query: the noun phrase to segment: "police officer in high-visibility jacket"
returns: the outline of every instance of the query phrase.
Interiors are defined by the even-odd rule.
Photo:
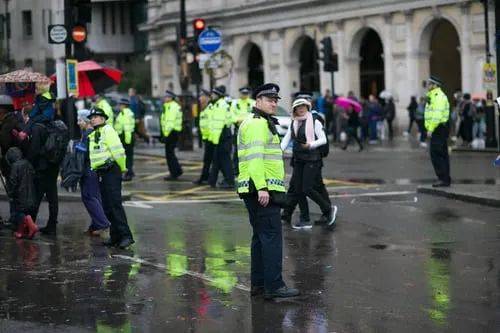
[[[427,81],[428,90],[427,97],[427,102],[424,115],[425,121],[425,127],[430,138],[430,154],[432,163],[436,174],[439,180],[433,187],[447,187],[451,184],[449,156],[448,149],[449,123],[450,109],[448,99],[442,90],[442,83],[437,77],[431,76]]]
[[[98,95],[97,97],[96,104],[95,106],[100,109],[104,111],[107,117],[106,124],[108,124],[112,126],[114,126],[114,114],[113,109],[109,103],[103,95]]]
[[[175,150],[178,141],[179,135],[182,130],[182,111],[180,105],[175,101],[176,95],[171,91],[167,90],[166,93],[163,106],[163,110],[160,117],[160,124],[161,134],[160,141],[165,144],[165,155],[170,175],[164,178],[165,181],[169,181],[178,179],[182,175],[183,171],[175,154]]]
[[[232,102],[231,109],[234,121],[234,144],[233,163],[236,176],[239,172],[238,167],[238,161],[236,145],[237,135],[239,126],[252,110],[255,104],[255,100],[250,97],[251,90],[247,87],[243,87],[239,89],[240,94],[240,98]]]
[[[125,152],[119,137],[113,127],[105,123],[107,116],[104,111],[98,108],[93,108],[88,117],[94,130],[90,133],[88,138],[89,146],[89,156],[91,169],[95,171],[99,177],[99,184],[104,211],[108,219],[111,223],[110,230],[110,238],[103,243],[105,246],[115,246],[124,249],[134,243],[133,237],[128,225],[127,218],[122,203],[122,173],[126,172],[126,159]]]
[[[210,130],[209,139],[215,146],[213,159],[208,182],[211,187],[215,188],[217,185],[221,188],[234,188],[234,177],[233,166],[231,161],[232,141],[231,127],[233,123],[233,117],[229,105],[225,99],[226,90],[225,86],[220,86],[212,89],[212,107],[210,121]],[[218,175],[221,170],[224,180],[217,184]]]
[[[266,299],[280,297],[292,297],[300,294],[297,289],[287,287],[282,278],[282,227],[280,217],[280,210],[286,203],[284,162],[278,134],[276,128],[277,120],[273,117],[276,113],[279,96],[279,88],[276,84],[268,83],[257,88],[254,93],[256,104],[252,112],[242,123],[239,129],[237,148],[239,160],[238,193],[244,201],[249,214],[249,218],[253,231],[251,250],[251,296],[263,294]]]
[[[133,170],[134,158],[134,148],[135,140],[134,136],[135,128],[135,116],[132,110],[129,108],[130,104],[129,100],[123,97],[119,102],[119,106],[120,110],[115,119],[114,124],[114,128],[119,136],[122,143],[124,147],[126,156],[126,165],[127,171],[123,179],[125,181],[130,181],[135,175]]]
[[[192,183],[199,185],[204,184],[208,182],[210,168],[213,158],[214,146],[209,139],[210,135],[210,127],[211,113],[213,105],[211,99],[211,94],[209,90],[202,89],[202,94],[200,97],[200,106],[203,108],[199,116],[199,128],[201,137],[203,144],[204,149],[203,164],[202,171],[199,179],[196,180]]]

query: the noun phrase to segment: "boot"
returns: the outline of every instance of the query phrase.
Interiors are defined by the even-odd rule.
[[[34,223],[30,215],[26,215],[24,221],[28,228],[28,232],[27,237],[28,239],[32,239],[34,236],[39,230],[38,226]]]
[[[27,235],[27,227],[25,221],[25,219],[19,223],[19,224],[16,231],[14,233],[15,238],[20,239]]]

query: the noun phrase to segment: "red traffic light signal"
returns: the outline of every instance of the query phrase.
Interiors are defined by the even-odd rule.
[[[71,34],[73,41],[77,43],[81,43],[85,41],[86,41],[87,35],[87,31],[84,25],[75,25],[72,29]]]
[[[198,18],[193,21],[193,27],[195,35],[199,35],[206,27],[206,23],[204,19]]]

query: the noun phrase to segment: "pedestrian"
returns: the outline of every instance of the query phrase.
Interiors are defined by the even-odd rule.
[[[407,109],[408,111],[409,123],[407,131],[403,132],[404,136],[410,136],[414,121],[416,124],[416,113],[418,105],[417,101],[416,96],[411,96],[410,104],[408,105]]]
[[[111,224],[110,229],[110,238],[103,243],[106,246],[115,246],[124,249],[134,243],[133,237],[128,225],[127,218],[122,203],[122,173],[126,172],[126,158],[125,151],[118,135],[112,126],[105,123],[107,116],[105,112],[99,108],[95,108],[90,111],[89,117],[94,130],[89,134],[89,156],[91,169],[96,172],[99,178],[99,184],[104,212]]]
[[[23,129],[23,121],[22,117],[19,113],[14,111],[12,99],[9,95],[0,95],[0,154],[2,158],[0,160],[0,171],[5,177],[10,173],[5,158],[7,151],[14,146],[19,146],[21,141],[18,135]]]
[[[45,227],[40,228],[40,232],[49,235],[55,235],[58,221],[58,186],[57,181],[59,173],[60,164],[65,154],[69,137],[67,131],[67,127],[65,134],[59,127],[62,123],[58,120],[57,127],[54,120],[55,110],[53,105],[54,98],[49,91],[36,96],[34,106],[30,113],[29,120],[25,130],[29,136],[29,140],[25,140],[25,155],[27,159],[35,169],[35,180],[36,200],[32,218],[36,221],[39,208],[43,198],[46,197],[49,207],[49,217]],[[49,138],[51,143],[50,147],[48,147]]]
[[[146,143],[150,143],[151,139],[146,130],[144,120],[146,109],[144,102],[142,100],[141,96],[137,95],[136,88],[129,88],[128,93],[130,104],[130,108],[134,114],[135,118],[135,133],[139,137],[143,139]]]
[[[363,151],[363,146],[361,141],[358,135],[358,129],[360,126],[359,114],[355,111],[353,107],[349,107],[344,115],[347,120],[347,128],[346,132],[347,136],[344,146],[341,147],[342,150],[346,150],[353,138],[356,141],[359,147],[359,152]]]
[[[240,98],[232,102],[231,109],[234,123],[233,146],[234,144],[233,155],[233,160],[234,174],[236,175],[239,173],[238,168],[238,161],[236,144],[237,140],[237,135],[239,126],[243,120],[247,117],[253,108],[255,102],[250,96],[251,91],[249,87],[243,87],[239,89],[240,94]]]
[[[425,148],[427,147],[426,138],[427,140],[427,132],[425,128],[425,114],[426,98],[422,96],[419,100],[415,115],[415,120],[418,126],[419,132],[419,137],[420,147]]]
[[[119,102],[119,112],[116,116],[114,123],[114,128],[119,136],[123,146],[125,150],[127,166],[126,164],[127,171],[124,176],[124,181],[131,181],[135,175],[133,170],[134,162],[134,153],[135,137],[134,139],[135,125],[136,123],[134,114],[130,108],[130,102],[127,98],[122,98]]]
[[[241,125],[238,137],[238,154],[239,160],[238,193],[243,200],[247,209],[251,226],[253,231],[251,247],[251,296],[263,295],[267,299],[298,296],[300,292],[296,289],[287,287],[282,277],[283,244],[282,229],[280,218],[280,209],[286,203],[284,182],[285,174],[283,157],[280,145],[280,139],[275,126],[277,120],[272,117],[276,114],[279,95],[279,88],[276,84],[268,83],[257,88],[254,92],[256,104],[253,110],[253,116],[246,118]]]
[[[225,94],[226,90],[225,86],[220,86],[212,89],[212,97],[213,105],[211,113],[211,118],[210,141],[215,145],[213,158],[208,183],[214,189],[217,185],[221,188],[234,188],[234,172],[231,160],[232,138],[231,127],[234,120],[230,110],[230,106],[225,99]],[[219,171],[223,174],[224,180],[217,184]]]
[[[428,134],[431,138],[430,145],[430,156],[436,174],[439,180],[433,187],[449,187],[451,183],[450,170],[450,166],[447,139],[448,141],[449,129],[448,125],[450,109],[448,99],[442,90],[442,82],[436,76],[431,76],[428,80],[428,85],[427,102],[425,112],[425,126]]]
[[[393,122],[396,115],[395,105],[392,97],[387,100],[387,101],[384,107],[384,115],[385,119],[387,122],[388,126],[388,130],[389,140],[393,140],[394,133],[393,130]]]
[[[103,94],[98,94],[100,95],[96,95],[96,102],[95,106],[105,112],[107,116],[106,124],[108,124],[112,126],[114,125],[114,113],[113,109]]]
[[[463,102],[459,111],[460,119],[461,119],[459,127],[459,135],[462,139],[462,144],[469,147],[473,139],[473,130],[474,118],[476,114],[476,106],[471,100],[471,96],[468,92],[463,95]]]
[[[204,150],[202,171],[199,179],[195,180],[193,183],[197,185],[202,185],[208,183],[209,174],[210,168],[213,158],[214,148],[214,144],[209,140],[210,136],[210,131],[211,113],[213,106],[211,99],[211,92],[208,90],[202,89],[202,93],[200,97],[200,106],[203,108],[200,114],[199,119],[199,124],[200,134],[203,144]]]
[[[175,153],[180,133],[182,130],[182,122],[183,116],[181,107],[176,100],[176,94],[169,90],[166,90],[164,99],[163,110],[160,117],[160,125],[161,129],[160,142],[164,143],[165,147],[165,155],[166,161],[170,175],[164,178],[165,181],[175,181],[184,173]]]
[[[104,212],[99,185],[99,180],[96,172],[91,169],[88,147],[89,147],[88,136],[93,130],[88,117],[91,111],[85,109],[78,111],[78,124],[81,130],[81,139],[75,146],[75,150],[76,154],[82,154],[84,163],[82,175],[80,179],[80,185],[82,201],[91,219],[91,223],[86,232],[84,232],[90,236],[100,236],[102,232],[108,229],[110,225],[110,223]]]
[[[369,131],[369,144],[376,144],[378,139],[378,132],[384,133],[382,128],[381,130],[380,122],[383,121],[383,115],[382,117],[383,112],[382,108],[380,104],[374,95],[369,95],[369,100],[367,104],[367,111]]]
[[[323,166],[322,156],[319,148],[324,145],[328,144],[322,123],[317,119],[314,118],[311,112],[311,104],[307,99],[299,98],[293,102],[292,109],[292,122],[280,146],[284,151],[292,139],[294,143],[293,148],[293,172],[290,182],[294,184],[295,191],[288,194],[287,206],[295,208],[301,197],[306,196],[312,200],[320,207],[322,214],[322,219],[326,221],[328,227],[333,228],[335,225],[337,211],[337,207],[332,205],[326,190],[322,191],[318,189],[318,184],[323,184],[321,171]],[[312,226],[305,221],[299,221],[299,223],[293,226],[296,229],[308,229]]]

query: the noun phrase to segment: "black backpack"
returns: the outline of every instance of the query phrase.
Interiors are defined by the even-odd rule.
[[[315,112],[313,112],[313,118],[315,122],[317,120],[321,122],[326,139],[327,143],[317,148],[319,151],[322,158],[326,158],[329,154],[330,146],[328,136],[326,132],[325,125],[325,120],[319,113]]]
[[[48,162],[59,165],[62,161],[66,154],[69,141],[69,134],[68,127],[60,120],[56,120],[45,125],[47,132],[47,138],[44,145],[43,151],[46,158]]]

